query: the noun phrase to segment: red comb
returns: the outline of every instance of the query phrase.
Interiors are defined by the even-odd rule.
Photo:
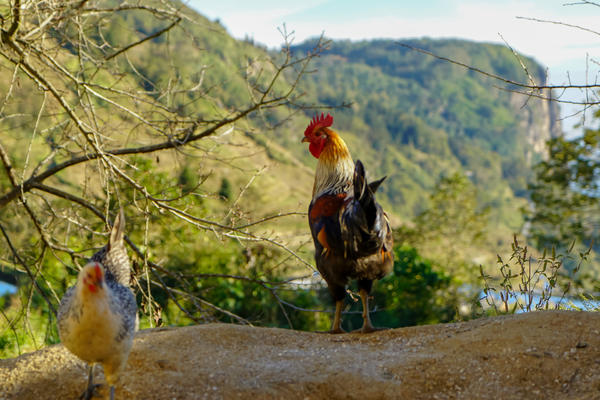
[[[94,262],[94,271],[96,275],[96,279],[101,280],[103,277],[103,272],[100,263],[96,262]]]
[[[306,129],[304,135],[308,137],[310,135],[316,130],[324,127],[328,127],[332,125],[333,121],[333,117],[328,113],[326,117],[322,112],[320,118],[318,115],[314,116],[312,120]]]

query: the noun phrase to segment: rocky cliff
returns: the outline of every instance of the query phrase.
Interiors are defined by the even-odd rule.
[[[563,135],[560,117],[560,111],[558,103],[552,101],[517,93],[511,93],[510,102],[518,119],[521,130],[526,133],[526,139],[532,151],[526,152],[526,158],[529,163],[534,163],[538,158],[547,158],[547,148],[546,143],[549,139]],[[552,94],[549,90],[545,90],[540,93],[533,93],[546,98],[551,98]]]

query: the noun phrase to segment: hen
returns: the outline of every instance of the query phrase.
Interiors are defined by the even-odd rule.
[[[309,223],[315,247],[315,256],[317,268],[326,282],[336,307],[331,333],[342,333],[341,315],[348,282],[352,279],[357,281],[363,308],[363,325],[360,331],[364,333],[375,331],[370,319],[368,302],[373,280],[380,279],[390,272],[393,266],[392,241],[392,234],[387,217],[382,208],[375,200],[375,193],[385,177],[369,184],[366,180],[364,166],[359,160],[354,165],[346,144],[338,134],[329,128],[333,123],[333,116],[314,116],[304,133],[303,142],[309,142],[309,151],[318,161],[313,189],[312,200],[309,207]]]
[[[135,298],[130,288],[130,271],[131,265],[123,241],[125,222],[122,209],[116,219],[110,234],[108,244],[91,257],[88,263],[79,273],[76,285],[68,289],[61,301],[58,314],[58,328],[61,341],[66,348],[89,365],[88,387],[81,397],[89,400],[93,395],[96,387],[93,383],[93,368],[95,363],[102,364],[107,383],[110,385],[110,399],[114,400],[114,386],[126,362],[132,346],[134,334],[137,327],[137,307]]]

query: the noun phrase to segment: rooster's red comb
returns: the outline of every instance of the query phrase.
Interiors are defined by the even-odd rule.
[[[314,116],[312,120],[306,129],[304,135],[308,137],[315,131],[321,128],[331,126],[333,122],[333,117],[328,113],[326,117],[322,112],[320,118],[318,115]]]

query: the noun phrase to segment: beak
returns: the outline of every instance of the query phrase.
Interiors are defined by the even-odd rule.
[[[305,137],[302,138],[301,143],[310,142],[309,138],[305,136]]]

